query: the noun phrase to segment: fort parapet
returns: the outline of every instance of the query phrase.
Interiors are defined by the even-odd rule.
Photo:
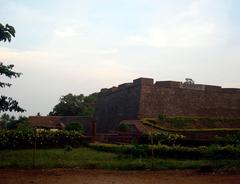
[[[102,89],[100,93],[97,101],[95,118],[97,122],[97,132],[107,132],[117,127],[120,121],[125,120],[130,120],[139,119],[147,117],[156,117],[161,113],[170,116],[191,116],[214,117],[240,117],[240,89],[236,88],[223,88],[219,86],[208,85],[174,81],[158,81],[154,83],[154,80],[150,78],[139,78],[130,83],[126,83],[122,84],[117,87],[113,87],[109,89]]]

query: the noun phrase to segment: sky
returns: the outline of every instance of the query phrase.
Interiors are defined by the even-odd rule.
[[[18,79],[9,79],[2,77],[1,81],[7,81],[13,84],[10,88],[0,89],[2,94],[10,96],[19,101],[20,105],[27,110],[23,115],[35,115],[39,112],[43,115],[48,114],[58,102],[60,97],[69,93],[87,95],[98,91],[102,88],[109,88],[125,82],[130,82],[134,79],[141,77],[154,78],[155,81],[170,80],[183,81],[187,78],[192,78],[196,83],[218,85],[233,88],[240,88],[240,4],[240,0],[100,0],[0,0],[0,23],[13,25],[16,30],[16,37],[9,43],[0,42],[0,61],[6,64],[15,64],[14,70],[24,74]]]

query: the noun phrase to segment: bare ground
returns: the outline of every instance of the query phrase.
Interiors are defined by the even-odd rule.
[[[178,171],[174,170],[162,171],[120,171],[98,170],[89,170],[67,169],[56,169],[42,170],[38,169],[34,170],[7,169],[6,169],[0,169],[0,184],[156,184],[220,184],[240,184],[240,172],[232,173],[210,173],[206,174],[200,173],[195,170],[190,170]]]

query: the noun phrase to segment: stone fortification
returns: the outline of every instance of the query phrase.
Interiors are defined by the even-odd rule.
[[[161,113],[170,116],[193,116],[216,117],[240,117],[240,89],[234,88],[223,88],[219,86],[196,84],[192,81],[183,82],[171,81],[158,81],[154,83],[153,79],[149,78],[139,78],[130,83],[121,84],[117,87],[113,87],[109,89],[102,89],[99,95],[96,107],[96,112],[95,116],[97,124],[97,132],[107,132],[116,128],[121,120],[131,120],[149,117],[156,117]]]

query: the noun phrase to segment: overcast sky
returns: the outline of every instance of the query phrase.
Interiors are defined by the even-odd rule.
[[[191,78],[198,83],[220,85],[224,87],[240,87],[240,0],[234,0],[40,0],[0,0],[0,23],[13,25],[16,30],[16,36],[11,43],[0,42],[0,60],[6,64],[15,64],[15,70],[24,73],[20,78],[10,80],[14,85],[9,89],[0,89],[2,93],[17,99],[27,111],[24,115],[34,115],[38,112],[44,115],[51,111],[54,105],[58,103],[59,97],[68,93],[78,94],[82,93],[86,95],[98,91],[102,88],[114,86],[141,77],[150,77],[156,80],[171,80],[184,81],[185,77]]]

